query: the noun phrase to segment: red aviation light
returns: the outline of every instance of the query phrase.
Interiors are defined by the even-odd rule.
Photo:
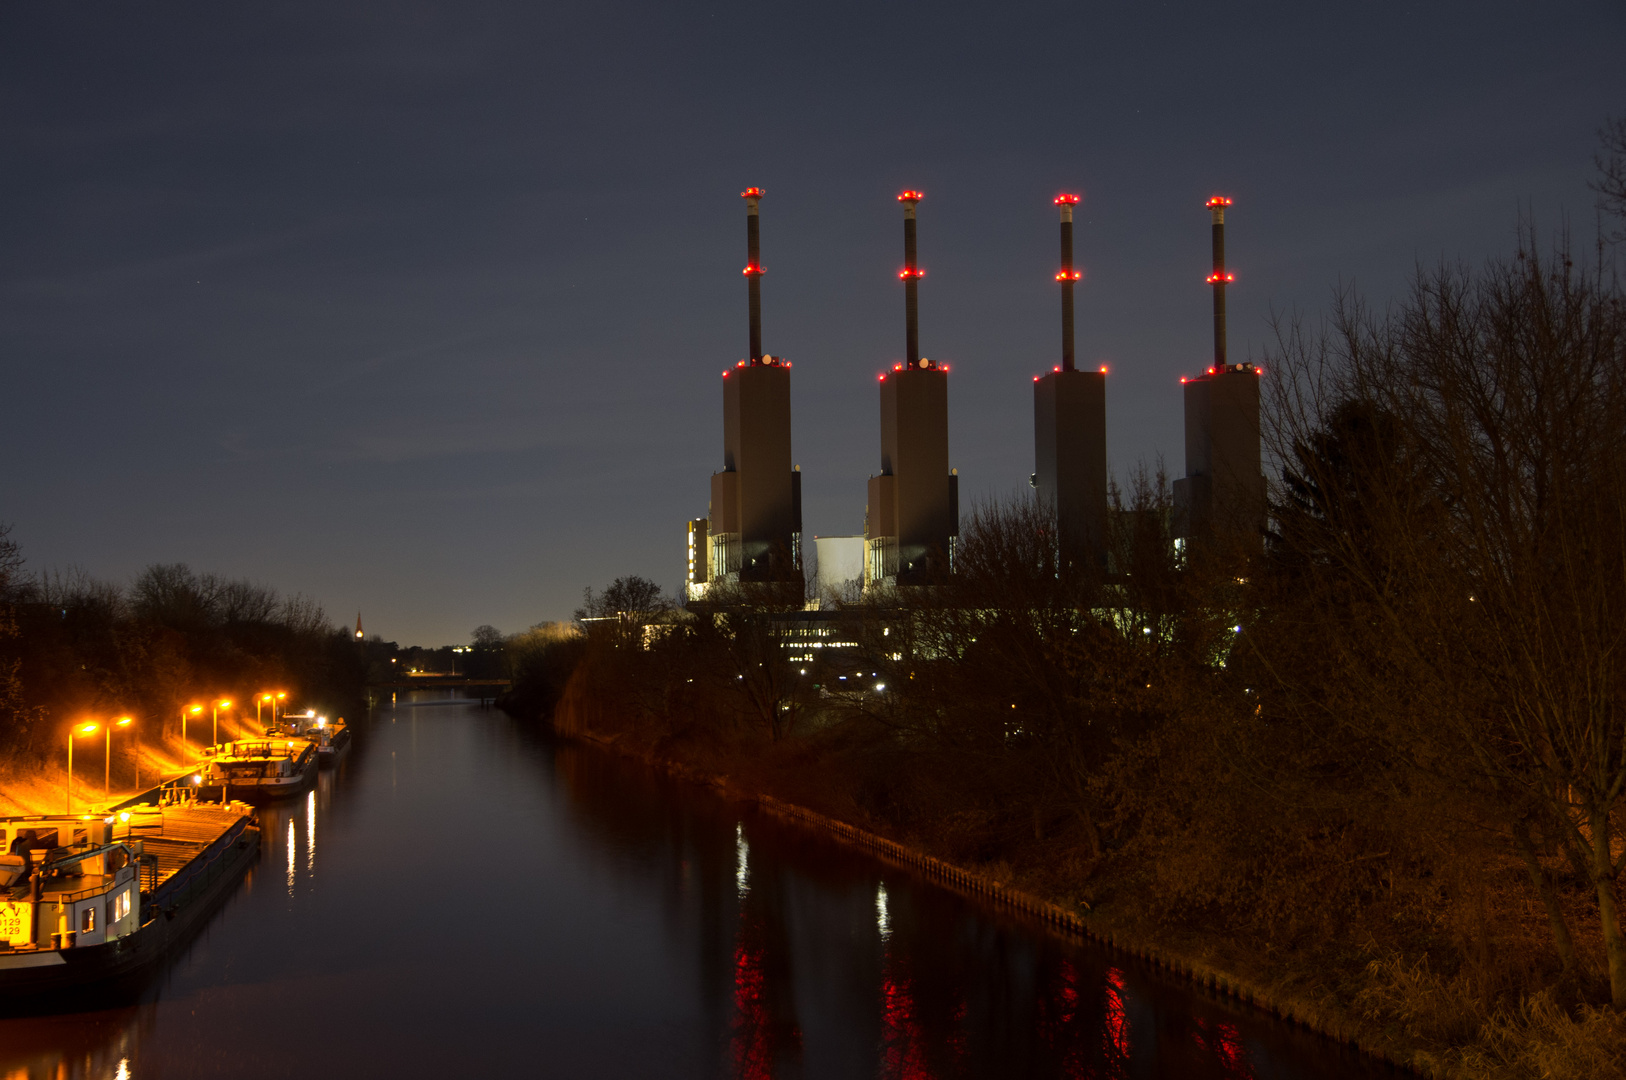
[[[748,362],[745,360],[739,360],[736,365],[737,368],[743,368],[747,366]]]
[[[916,202],[921,200],[925,197],[922,192],[911,190],[906,190],[897,197],[898,201],[903,202]]]
[[[1256,366],[1254,369],[1254,373],[1257,375],[1263,375],[1264,373],[1263,368]]]
[[[1233,202],[1232,198],[1216,195],[1209,199],[1205,205],[1210,208],[1231,206]]]
[[[758,187],[751,187],[740,193],[742,197],[748,198],[755,197],[759,198],[764,196],[764,190]]]
[[[1227,283],[1231,283],[1235,281],[1235,274],[1226,272],[1228,273],[1211,273],[1205,280],[1206,284]]]
[[[893,364],[893,371],[903,371],[903,365],[901,362]]]
[[[1076,270],[1068,271],[1063,270],[1055,275],[1055,281],[1076,281],[1081,279],[1081,272]]]
[[[879,374],[879,381],[884,382],[887,377],[885,373]]]
[[[1057,196],[1054,200],[1054,205],[1075,205],[1080,202],[1081,196],[1077,194],[1068,194],[1064,193]]]
[[[1053,372],[1059,373],[1062,369],[1060,365],[1055,365],[1053,368]]]
[[[1037,376],[1033,376],[1033,381],[1036,382],[1040,381],[1040,376],[1035,375]]]
[[[730,371],[724,370],[722,373],[722,377],[726,379],[730,375]]]
[[[901,279],[916,278],[923,278],[925,275],[925,270],[918,268],[907,268],[907,267],[899,271],[898,276]]]
[[[760,275],[766,272],[763,268],[756,264],[750,264],[745,267],[742,272],[745,276]]]
[[[1100,374],[1104,375],[1108,374],[1108,365],[1101,365],[1099,369]]]
[[[1183,375],[1180,379],[1180,383],[1183,385],[1188,382],[1188,378]]]
[[[1206,374],[1211,376],[1215,374],[1215,370],[1213,367],[1209,367],[1206,372]]]

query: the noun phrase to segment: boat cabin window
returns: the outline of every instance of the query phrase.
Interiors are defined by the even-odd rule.
[[[125,888],[114,900],[112,906],[112,921],[116,921],[124,918],[130,914],[132,904],[131,889]]]
[[[95,930],[96,924],[96,907],[93,905],[88,905],[81,910],[80,928],[80,932],[90,932]]]

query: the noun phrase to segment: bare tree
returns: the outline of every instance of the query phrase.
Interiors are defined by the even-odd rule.
[[[1626,117],[1608,119],[1599,131],[1600,150],[1593,157],[1599,176],[1588,185],[1598,194],[1598,208],[1605,214],[1615,219],[1616,223],[1608,238],[1616,242],[1626,241]]]
[[[1622,864],[1611,851],[1626,783],[1626,401],[1626,311],[1617,287],[1601,275],[1577,270],[1563,249],[1541,260],[1529,236],[1517,256],[1474,273],[1448,269],[1418,276],[1410,299],[1386,318],[1375,318],[1346,296],[1326,338],[1283,336],[1272,379],[1271,437],[1286,480],[1278,506],[1277,555],[1291,557],[1292,587],[1317,654],[1306,670],[1272,669],[1301,707],[1368,733],[1503,820],[1509,845],[1523,856],[1548,908],[1560,957],[1571,967],[1569,934],[1529,839],[1532,827],[1552,835],[1584,869],[1595,894],[1615,1008],[1626,1008],[1626,951],[1614,891]]]

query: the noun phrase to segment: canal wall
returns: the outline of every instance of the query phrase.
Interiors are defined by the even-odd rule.
[[[1381,1061],[1397,1072],[1425,1076],[1442,1075],[1405,1059],[1403,1048],[1376,1040],[1358,1020],[1318,1002],[1300,998],[1150,942],[1090,912],[1074,910],[849,823],[763,793],[739,788],[726,776],[707,773],[678,760],[663,757],[616,736],[603,736],[593,729],[590,716],[569,709],[570,722],[555,729],[557,735],[609,750],[686,781],[715,789],[727,797],[751,804],[773,818],[818,832],[973,899],[1014,912],[1065,938],[1093,943],[1159,973],[1187,981],[1206,994],[1255,1008],[1280,1020],[1320,1035],[1344,1050]]]

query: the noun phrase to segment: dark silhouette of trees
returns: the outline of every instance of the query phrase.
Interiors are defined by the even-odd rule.
[[[1626,949],[1616,908],[1618,803],[1626,788],[1626,472],[1626,322],[1618,289],[1599,271],[1577,270],[1564,249],[1539,259],[1531,237],[1516,257],[1475,273],[1446,269],[1420,276],[1408,303],[1385,319],[1372,318],[1351,300],[1340,307],[1327,340],[1290,340],[1276,364],[1276,445],[1287,466],[1276,549],[1295,592],[1280,597],[1322,659],[1310,669],[1271,665],[1295,707],[1369,737],[1489,815],[1500,816],[1508,844],[1520,853],[1547,908],[1561,962],[1574,968],[1572,938],[1545,869],[1535,857],[1535,835],[1562,846],[1593,888],[1615,1006],[1626,1007]]]

